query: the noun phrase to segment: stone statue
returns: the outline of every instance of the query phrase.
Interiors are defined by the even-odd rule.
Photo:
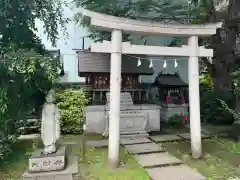
[[[56,104],[54,104],[55,100],[55,92],[52,90],[50,90],[47,95],[45,104],[43,106],[42,115],[41,132],[41,136],[44,146],[44,150],[43,154],[50,154],[56,152],[56,143],[58,139],[59,141],[60,135],[60,112]]]

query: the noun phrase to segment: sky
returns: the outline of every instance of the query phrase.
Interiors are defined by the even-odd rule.
[[[36,21],[36,25],[38,29],[37,35],[41,38],[42,42],[48,50],[49,49],[60,49],[62,57],[64,61],[64,70],[69,73],[68,74],[68,81],[74,82],[77,81],[82,81],[83,79],[78,77],[77,72],[77,57],[75,51],[72,49],[81,49],[82,47],[82,39],[81,37],[88,35],[88,34],[87,30],[81,27],[74,22],[73,21],[68,23],[67,26],[67,31],[69,35],[69,38],[67,39],[61,34],[59,39],[57,43],[57,47],[52,47],[51,43],[47,39],[47,37],[42,27],[42,23],[40,21]],[[73,19],[73,17],[76,12],[76,9],[75,11],[70,7],[65,7],[64,11],[65,13],[65,17],[67,17],[71,19]],[[89,47],[89,45],[93,42],[89,39],[85,39],[85,48]]]

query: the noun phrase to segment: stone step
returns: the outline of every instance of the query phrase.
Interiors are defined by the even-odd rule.
[[[147,133],[142,134],[144,133],[140,134],[128,134],[120,135],[120,138],[126,139],[129,138],[144,137],[148,137],[150,135]]]
[[[184,165],[180,165],[180,166],[159,167],[155,168],[147,168],[146,170],[151,179],[152,180],[206,180],[206,178],[199,173],[195,171]]]
[[[135,136],[131,135],[131,137],[120,136],[120,144],[125,145],[139,144],[144,143],[151,143],[153,142],[144,136]],[[86,146],[88,147],[101,148],[108,147],[108,139],[103,139],[105,140],[94,140],[86,141]]]
[[[103,139],[105,140],[94,140],[88,141],[86,142],[86,146],[95,148],[99,148],[108,147],[108,139]]]
[[[125,145],[126,150],[130,153],[135,154],[145,154],[152,153],[161,152],[165,152],[161,147],[159,144],[151,143],[146,143],[144,144],[139,144]]]
[[[147,132],[148,131],[142,130],[137,130],[133,131],[124,131],[120,132],[121,134],[119,135],[134,135],[141,134],[145,134],[149,136]]]
[[[190,133],[180,133],[182,134],[178,134],[178,136],[186,140],[190,140],[191,138],[191,137]],[[211,138],[211,135],[206,134],[202,133],[201,132],[201,137],[202,139]]]
[[[154,153],[148,154],[134,155],[134,156],[139,164],[143,167],[145,168],[162,167],[166,166],[177,165],[182,164],[182,161],[173,156],[166,152],[162,152],[164,153]]]
[[[158,135],[156,136],[150,136],[150,139],[154,140],[153,141],[158,143],[161,142],[176,141],[182,140],[184,139],[176,135]]]
[[[126,145],[141,144],[147,143],[151,143],[153,142],[149,139],[143,136],[144,137],[138,137],[126,138],[122,138],[121,137],[120,142],[122,145]]]

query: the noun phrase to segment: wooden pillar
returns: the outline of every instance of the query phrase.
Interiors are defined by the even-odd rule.
[[[198,55],[199,51],[198,46],[198,37],[196,36],[192,36],[189,38],[188,45],[190,46],[191,50],[191,56],[189,57],[188,66],[189,89],[189,97],[190,117],[190,124],[191,144],[192,154],[193,158],[200,158],[202,155],[201,133],[200,109],[200,105],[199,84],[199,68]]]
[[[113,30],[112,33],[112,42],[111,40],[112,46],[111,60],[110,75],[110,97],[109,128],[109,141],[108,158],[108,162],[111,168],[117,168],[119,164],[119,155],[120,133],[120,103],[121,81],[121,68],[122,46],[122,32],[119,30]]]

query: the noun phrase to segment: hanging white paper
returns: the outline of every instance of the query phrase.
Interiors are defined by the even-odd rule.
[[[177,68],[178,66],[178,64],[175,58],[174,67]]]
[[[137,67],[138,65],[138,67],[141,66],[141,61],[139,56],[138,61]]]
[[[152,68],[153,67],[153,63],[151,59],[150,62],[149,68]]]
[[[167,66],[167,63],[165,59],[164,61],[163,66],[164,70]]]

